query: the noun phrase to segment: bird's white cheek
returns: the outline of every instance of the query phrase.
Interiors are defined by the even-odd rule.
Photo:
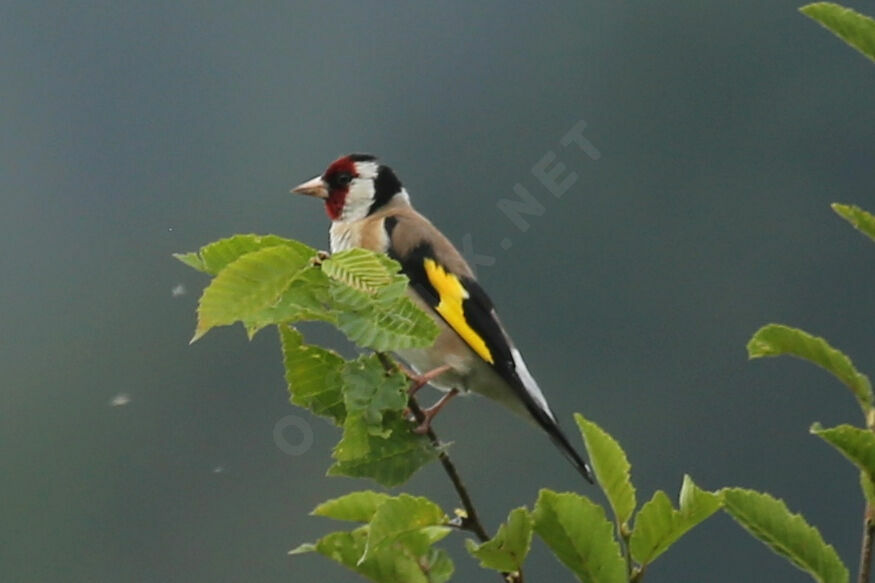
[[[346,198],[340,220],[345,221],[353,221],[361,219],[366,216],[374,198],[374,185],[372,180],[354,180],[350,185]]]

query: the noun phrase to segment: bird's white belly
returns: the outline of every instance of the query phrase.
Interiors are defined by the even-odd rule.
[[[432,380],[429,384],[445,392],[454,388],[467,393],[467,373],[469,369],[468,364],[463,359],[450,357],[438,354],[432,349],[426,348],[424,349],[409,349],[396,351],[397,353],[416,373],[423,374],[448,364],[452,369]]]
[[[472,351],[467,355],[458,355],[448,354],[433,348],[400,350],[396,353],[418,373],[423,374],[446,364],[453,368],[428,383],[443,392],[456,388],[463,394],[474,392],[502,404],[528,420],[533,421],[523,403],[508,384],[485,362]],[[438,343],[442,340],[439,336]]]

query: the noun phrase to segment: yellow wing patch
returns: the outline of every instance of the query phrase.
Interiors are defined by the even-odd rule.
[[[440,265],[432,259],[424,259],[424,268],[428,279],[432,286],[438,293],[439,303],[435,309],[445,320],[476,353],[488,363],[493,364],[494,360],[491,353],[484,340],[470,325],[465,316],[463,308],[463,300],[468,298],[469,294],[457,276],[448,272]]]

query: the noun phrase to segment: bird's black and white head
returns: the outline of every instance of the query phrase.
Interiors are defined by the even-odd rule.
[[[400,181],[389,167],[379,163],[376,157],[368,154],[350,154],[337,159],[328,166],[324,173],[294,188],[291,192],[313,196],[324,199],[327,214],[332,221],[342,222],[359,220],[375,212],[390,202],[396,200],[408,201],[408,196]]]

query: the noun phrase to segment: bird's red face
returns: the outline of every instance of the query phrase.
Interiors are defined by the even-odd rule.
[[[327,197],[325,201],[326,212],[331,220],[337,220],[342,216],[347,197],[350,189],[350,185],[354,179],[359,178],[359,174],[356,165],[351,156],[345,156],[336,160],[326,169],[321,178],[327,189]]]
[[[403,192],[402,185],[388,167],[379,164],[374,156],[363,154],[352,154],[339,158],[330,164],[323,174],[294,188],[292,192],[318,197],[325,201],[326,213],[332,221],[350,221],[364,218],[397,195]]]

